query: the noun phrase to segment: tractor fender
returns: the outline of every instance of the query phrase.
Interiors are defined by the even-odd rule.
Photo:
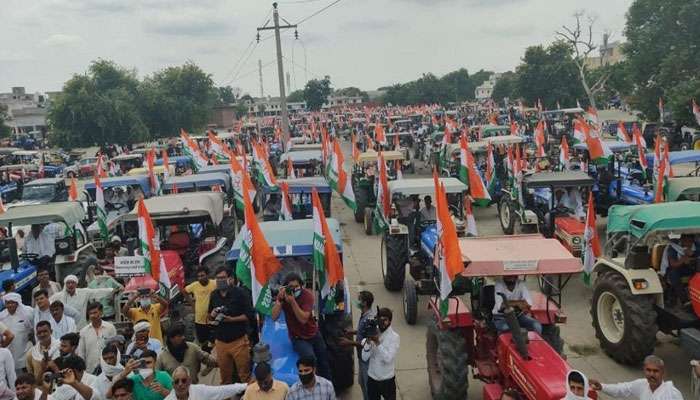
[[[453,296],[448,298],[448,307],[447,314],[443,317],[440,310],[441,306],[439,298],[431,298],[428,304],[428,308],[435,318],[438,328],[442,330],[446,329],[465,328],[469,328],[473,327],[474,323],[473,317],[469,308],[462,300],[460,297]]]
[[[218,240],[216,244],[213,248],[199,256],[199,264],[201,265],[204,260],[209,256],[215,254],[224,247],[227,241],[228,240],[224,237],[223,237]]]
[[[89,243],[77,248],[75,252],[71,255],[56,255],[55,259],[54,264],[58,265],[60,264],[73,263],[77,261],[81,253],[85,252],[86,250],[90,250],[94,253],[96,253],[96,250],[92,243]]]
[[[593,268],[593,272],[597,275],[609,271],[614,271],[624,277],[633,295],[657,295],[657,304],[661,304],[663,299],[663,288],[659,276],[655,270],[651,268],[641,269],[627,269],[615,262],[611,260],[600,258]],[[647,285],[646,289],[639,289],[635,288],[634,281],[642,280],[646,281]]]

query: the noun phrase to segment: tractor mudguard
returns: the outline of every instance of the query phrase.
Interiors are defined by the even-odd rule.
[[[220,250],[226,245],[227,239],[224,237],[220,238],[219,239],[214,247],[208,251],[207,251],[199,256],[199,264],[202,265],[202,262],[209,256],[215,254]]]
[[[473,316],[469,307],[458,297],[449,297],[448,311],[444,319],[441,314],[440,307],[441,307],[439,298],[431,297],[428,303],[428,309],[433,313],[438,324],[439,329],[472,328],[474,324]]]
[[[54,264],[57,265],[76,262],[81,254],[87,250],[91,250],[93,254],[96,253],[96,249],[91,242],[84,245],[76,249],[74,253],[70,255],[56,255],[55,259]]]
[[[637,295],[657,295],[657,304],[662,304],[663,296],[663,288],[657,272],[653,268],[637,269],[627,269],[617,262],[603,258],[600,258],[593,268],[593,272],[598,275],[608,270],[612,270],[618,273],[625,278],[632,294]],[[647,288],[637,288],[634,282],[640,282],[637,284],[645,284]]]

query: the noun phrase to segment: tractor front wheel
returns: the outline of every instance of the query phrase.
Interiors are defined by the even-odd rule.
[[[373,211],[371,208],[367,207],[368,208],[364,208],[364,220],[363,218],[364,223],[363,225],[364,231],[367,236],[371,236],[373,233]]]
[[[418,301],[416,283],[413,279],[409,278],[404,282],[403,295],[403,309],[406,322],[410,325],[415,325],[417,319]]]
[[[624,364],[633,365],[640,363],[646,356],[653,353],[658,329],[656,321],[656,313],[654,309],[651,296],[632,294],[625,278],[617,272],[609,271],[599,275],[596,281],[593,294],[591,309],[592,323],[601,346],[604,351],[616,361]]]
[[[468,356],[465,337],[457,330],[441,330],[435,318],[426,333],[426,353],[428,376],[432,398],[442,400],[462,400],[467,398],[469,373]]]
[[[511,202],[506,196],[502,196],[501,200],[498,205],[499,219],[502,229],[503,233],[506,235],[511,235],[514,233],[515,223],[515,216],[514,211],[511,206]]]
[[[365,208],[368,203],[368,192],[365,188],[358,187],[356,190],[356,209],[354,213],[354,218],[357,223],[362,223],[365,215]]]
[[[398,291],[403,288],[405,273],[405,269],[408,258],[408,249],[405,235],[391,235],[385,234],[381,243],[381,263],[383,280],[385,288],[390,291]]]

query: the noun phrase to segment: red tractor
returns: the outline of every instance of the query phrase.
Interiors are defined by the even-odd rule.
[[[529,400],[561,400],[566,394],[566,375],[571,368],[561,356],[563,344],[557,323],[565,323],[566,317],[561,310],[561,291],[572,275],[583,271],[579,259],[574,257],[556,239],[547,239],[538,234],[501,237],[459,239],[465,268],[460,279],[468,279],[471,283],[470,305],[465,304],[460,296],[450,296],[447,316],[443,317],[440,312],[439,297],[432,297],[428,306],[434,317],[426,338],[428,373],[432,397],[436,399],[466,400],[470,366],[474,377],[485,382],[481,399],[497,400],[505,389],[515,389]],[[492,311],[495,301],[494,278],[515,275],[540,278],[538,286],[554,284],[541,278],[544,274],[566,276],[558,281],[558,285],[542,292],[552,293],[547,296],[539,291],[530,291],[533,301],[531,313],[543,326],[543,334],[521,330],[512,311],[504,311],[511,332],[498,334],[494,326]]]

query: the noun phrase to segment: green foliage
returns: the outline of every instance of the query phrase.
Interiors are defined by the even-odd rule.
[[[700,47],[697,42],[700,35],[700,1],[670,0],[660,3],[655,0],[635,0],[628,11],[625,32],[627,42],[624,49],[629,67],[630,77],[636,89],[632,98],[633,105],[651,119],[659,118],[657,103],[660,96],[664,97],[671,110],[675,120],[682,123],[691,123],[690,103],[693,97],[700,98],[697,82],[700,78]]]
[[[381,102],[397,105],[436,103],[461,102],[474,99],[476,87],[480,85],[490,77],[493,72],[481,70],[471,76],[466,69],[463,68],[456,71],[451,72],[440,78],[430,73],[422,75],[419,79],[403,84],[398,84],[388,87],[380,88],[380,90],[387,90]]]
[[[304,89],[304,100],[306,101],[308,109],[314,111],[319,110],[326,101],[332,91],[330,77],[326,75],[323,80],[315,79],[308,81]]]
[[[287,96],[287,101],[290,102],[303,102],[304,100],[304,91],[302,90],[296,90],[292,92]]]
[[[369,102],[369,95],[364,91],[356,87],[348,87],[341,89],[334,91],[334,95],[338,96],[361,97],[363,102]]]
[[[509,71],[502,74],[500,78],[497,80],[491,97],[498,103],[499,103],[505,98],[513,99],[517,97],[515,92],[517,79],[518,78],[517,74],[511,71]]]
[[[237,99],[233,89],[231,86],[220,87],[216,88],[217,94],[217,98],[216,102],[220,105],[226,105],[235,103]]]
[[[3,104],[0,104],[0,137],[8,137],[11,131],[10,127],[6,125],[6,121],[9,119],[8,110],[7,106]]]
[[[588,75],[590,82],[595,82],[603,76],[608,76],[604,89],[596,94],[596,100],[598,104],[605,104],[614,96],[618,96],[621,98],[628,100],[629,95],[633,92],[634,86],[630,78],[628,62],[624,61],[613,65],[608,65],[589,71]]]

